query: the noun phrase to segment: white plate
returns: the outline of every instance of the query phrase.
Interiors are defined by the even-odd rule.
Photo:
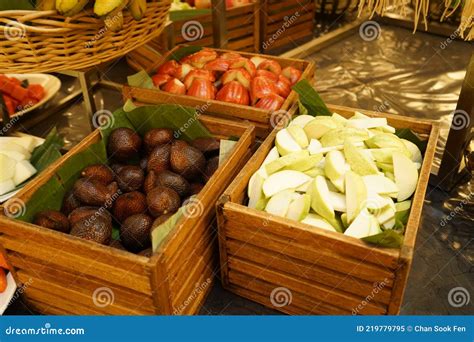
[[[16,116],[20,116],[33,110],[40,107],[53,98],[54,95],[60,90],[61,86],[61,81],[57,77],[47,74],[4,74],[8,77],[13,77],[18,79],[22,81],[27,79],[30,84],[39,84],[43,87],[45,91],[45,95],[43,99],[39,102],[33,106],[27,108],[14,114],[12,117]],[[0,122],[2,119],[0,116]]]

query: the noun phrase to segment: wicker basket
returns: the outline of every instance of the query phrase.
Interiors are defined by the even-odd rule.
[[[53,11],[0,11],[0,73],[14,73],[49,72],[63,70],[77,70],[87,68],[122,56],[139,46],[144,44],[160,33],[163,29],[170,6],[171,0],[149,0],[146,13],[140,21],[135,21],[128,11],[124,11],[124,26],[119,32],[112,32],[106,29],[103,20],[94,16],[91,9],[74,16],[66,18]]]

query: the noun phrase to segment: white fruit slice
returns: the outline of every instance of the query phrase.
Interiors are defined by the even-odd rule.
[[[13,178],[13,182],[17,185],[21,184],[35,174],[38,171],[31,164],[28,160],[23,160],[16,163],[15,172],[15,174]]]
[[[376,148],[374,149],[370,149],[370,151],[373,157],[376,161],[376,162],[387,163],[392,163],[392,156],[393,152],[399,150],[395,148]]]
[[[346,200],[346,196],[343,194],[331,191],[329,191],[329,199],[334,210],[338,212],[346,212],[347,210]]]
[[[306,194],[301,194],[303,195],[298,195],[298,197],[297,198],[292,200],[291,204],[289,206],[286,216],[287,218],[299,221],[303,219],[308,215],[310,208],[311,202],[311,198],[310,196]]]
[[[288,170],[284,170],[275,173],[269,176],[265,181],[263,185],[263,191],[266,197],[270,197],[277,193],[287,189],[294,189],[311,180],[311,177],[303,173],[298,171]]]
[[[44,140],[46,139],[31,135],[21,132],[15,132],[14,135],[21,138],[26,137],[32,138],[34,143],[33,144],[33,149],[41,145],[46,141]]]
[[[309,181],[294,189],[296,190],[294,191],[306,193],[310,191],[311,183],[312,185],[312,180]]]
[[[345,177],[344,175],[339,178],[335,179],[330,179],[331,182],[338,191],[338,192],[345,193]]]
[[[386,125],[387,125],[387,119],[385,118],[370,118],[366,119],[356,119],[348,120],[346,127],[349,127],[361,129],[366,129],[380,127]]]
[[[265,180],[265,176],[263,175],[262,174],[261,170],[257,170],[251,177],[249,181],[248,188],[248,194],[249,200],[248,207],[252,208],[256,208],[259,201],[263,198],[264,198],[263,189],[263,184]]]
[[[371,216],[370,220],[371,222],[369,231],[368,236],[371,236],[376,235],[382,233],[382,230],[380,229],[380,225],[376,218],[372,216]]]
[[[267,173],[269,175],[286,167],[296,163],[299,163],[308,159],[310,153],[306,150],[302,150],[300,151],[294,152],[283,156],[277,159],[272,161],[265,165],[265,170]]]
[[[15,185],[12,179],[7,179],[0,182],[0,195],[2,195],[7,193],[15,189]]]
[[[341,221],[343,228],[344,226],[344,230],[347,229],[347,228],[349,225],[347,221],[347,213],[342,213],[340,219],[341,217]]]
[[[376,218],[379,223],[382,224],[391,220],[395,218],[395,209],[389,206],[388,206],[384,208],[384,209],[377,213]]]
[[[344,117],[339,114],[334,112],[331,117],[336,121],[342,125],[345,126],[348,120]]]
[[[0,154],[0,182],[7,181],[5,180],[11,179],[14,177],[16,164],[16,160],[13,159],[1,153]]]
[[[314,178],[317,176],[325,176],[325,174],[324,169],[323,169],[319,167],[315,167],[308,170],[304,171],[305,174],[312,178]]]
[[[405,139],[401,139],[401,140],[409,151],[410,151],[411,155],[411,160],[416,163],[422,163],[422,155],[420,150],[417,145],[410,141]]]
[[[384,172],[388,172],[393,173],[394,170],[393,165],[392,163],[388,163],[376,162],[376,166],[382,170]]]
[[[323,157],[323,155],[321,154],[315,154],[298,161],[291,163],[283,168],[286,170],[290,170],[301,171],[303,172],[311,169],[315,167],[319,164]],[[306,149],[305,152],[307,152]]]
[[[411,200],[405,200],[407,201],[399,202],[395,203],[395,206],[396,212],[402,212],[410,210],[412,202]]]
[[[318,228],[326,230],[331,231],[337,232],[337,230],[327,221],[322,217],[318,215],[313,213],[309,213],[301,222],[315,227]]]
[[[412,156],[410,152],[406,147],[402,140],[393,134],[387,133],[382,133],[374,136],[367,140],[366,139],[366,144],[371,148],[393,148],[401,150],[408,156]]]
[[[310,189],[311,201],[311,207],[315,212],[323,217],[330,222],[333,222],[335,218],[335,214],[334,209],[329,198],[329,190],[325,178],[322,176],[317,176],[314,180]]]
[[[394,206],[393,200],[391,198],[384,196],[380,196],[379,194],[372,192],[368,192],[367,200],[366,202],[366,206],[369,211],[373,213],[375,212],[379,212],[386,207],[390,206]]]
[[[374,161],[369,158],[363,153],[361,149],[356,146],[351,142],[346,140],[344,147],[344,151],[345,157],[352,170],[353,171],[362,176],[373,174],[377,174],[378,172],[377,166]]]
[[[393,157],[393,164],[394,168],[395,182],[399,190],[397,198],[398,202],[404,201],[410,197],[415,191],[417,185],[418,179],[418,173],[416,165],[407,156],[402,153],[398,152],[394,152]]]
[[[294,140],[298,143],[300,147],[305,148],[309,145],[309,141],[307,136],[305,132],[302,127],[295,125],[294,126],[290,126],[287,128],[288,132]]]
[[[302,150],[301,146],[295,141],[289,133],[287,129],[281,129],[276,135],[275,144],[278,150],[279,154],[283,156],[292,152],[294,152]]]
[[[369,119],[370,117],[358,111],[355,111],[354,114],[349,120],[362,119]]]
[[[397,196],[399,190],[397,186],[393,181],[386,177],[382,175],[369,175],[363,177],[363,180],[369,193],[377,193],[383,195],[387,195],[389,194],[394,197],[398,197]]]
[[[25,135],[26,136],[18,137],[0,137],[0,146],[4,145],[9,142],[14,143],[24,148],[27,152],[32,152],[33,150],[36,146],[36,142],[33,136]]]
[[[322,136],[320,140],[321,144],[325,147],[343,145],[346,140],[349,140],[354,143],[361,142],[369,138],[368,130],[364,130],[353,128],[347,127],[349,128],[341,128],[332,130],[328,132],[323,136]]]
[[[324,169],[327,176],[331,180],[340,178],[340,177],[344,176],[347,170],[344,154],[340,151],[336,150],[335,151],[331,151],[327,153],[325,161],[325,165]]]
[[[269,163],[279,158],[280,156],[278,152],[278,150],[276,146],[270,150],[268,154],[264,160],[262,164],[262,166],[264,166]]]
[[[314,118],[314,116],[308,115],[298,115],[300,116],[296,116],[290,123],[289,127],[294,126],[294,125],[299,126],[302,128],[309,122],[313,120]]]
[[[373,221],[373,216],[369,214],[367,210],[363,209],[353,221],[345,231],[344,234],[350,236],[357,238],[362,238],[370,235],[371,226]]]
[[[315,117],[312,121],[308,122],[304,128],[306,134],[309,139],[318,139],[322,137],[326,133],[331,130],[336,129],[338,125],[335,120],[330,117]]]
[[[362,178],[362,177],[352,171],[348,171],[345,176],[346,193],[346,198],[347,218],[349,225],[356,218],[367,202],[367,190]]]
[[[382,224],[382,227],[385,229],[393,229],[394,225],[395,227],[396,221],[394,217],[393,219],[386,222]]]
[[[271,197],[266,206],[265,209],[266,212],[282,217],[285,217],[288,211],[288,209],[293,198],[294,191],[292,189],[288,189],[280,192]]]

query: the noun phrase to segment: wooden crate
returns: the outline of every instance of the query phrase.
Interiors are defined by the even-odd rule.
[[[245,205],[247,184],[252,174],[259,168],[270,149],[274,146],[276,130],[271,133],[221,197],[217,207],[222,282],[225,288],[242,296],[289,314],[399,314],[409,271],[411,266],[420,217],[435,150],[438,128],[434,123],[399,116],[359,110],[367,115],[377,117],[387,117],[390,125],[399,128],[409,128],[427,138],[428,144],[424,157],[403,244],[400,249],[378,248],[367,244],[358,239],[341,234],[313,228],[301,223],[249,208]],[[338,106],[329,106],[330,110],[350,118],[356,109]]]
[[[225,163],[221,165],[197,197],[202,204],[202,215],[189,215],[181,218],[153,256],[149,258],[95,243],[4,216],[0,216],[0,243],[5,250],[18,284],[23,284],[24,296],[31,306],[43,314],[116,315],[192,314],[198,311],[211,287],[214,278],[217,242],[215,236],[215,204],[221,193],[250,156],[254,140],[254,127],[247,125],[202,115],[198,119],[216,138],[240,137],[233,151]],[[14,199],[27,206],[30,199],[42,186],[53,177],[60,181],[58,170],[72,157],[100,140],[101,133],[97,130],[87,136],[83,141],[32,181]],[[101,298],[107,303],[107,299],[110,305],[102,305]],[[95,304],[93,298],[97,298],[99,305]]]
[[[229,9],[226,12],[226,31],[227,43],[225,49],[246,52],[259,52],[259,32],[260,28],[259,1],[253,3]]]
[[[268,0],[262,0],[260,13],[261,51],[269,50],[273,50],[287,46],[294,49],[296,42],[300,42],[305,39],[313,38],[315,10],[315,5],[313,0],[292,0],[288,1]]]
[[[256,128],[256,133],[258,137],[266,137],[276,125],[280,116],[292,117],[295,111],[298,97],[297,93],[292,90],[279,111],[273,112],[253,107],[229,103],[213,100],[207,100],[185,95],[172,95],[157,89],[146,89],[124,86],[123,92],[126,99],[131,99],[138,102],[152,104],[168,103],[172,97],[172,102],[187,106],[200,108],[203,113],[214,116],[219,116],[236,120],[249,120]],[[244,52],[238,52],[244,57],[249,58],[256,56],[262,56],[266,58],[278,61],[282,67],[292,66],[302,71],[301,79],[310,79],[314,76],[315,63],[303,60],[283,58],[272,56],[256,54]],[[175,51],[180,48],[179,46],[172,50],[153,66],[146,70],[151,74]],[[230,50],[214,49],[220,53],[231,52]]]

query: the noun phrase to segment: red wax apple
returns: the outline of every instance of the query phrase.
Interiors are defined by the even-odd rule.
[[[285,77],[281,75],[278,76],[278,81],[275,86],[277,90],[277,94],[283,97],[283,98],[287,98],[291,91],[291,84],[289,80]]]
[[[239,59],[243,57],[239,54],[234,52],[227,52],[225,53],[224,53],[219,57],[225,60],[233,61]]]
[[[235,69],[242,68],[246,70],[250,75],[252,77],[254,77],[256,73],[256,68],[254,64],[248,59],[243,57],[233,61],[230,66],[230,69]]]
[[[166,62],[159,67],[157,71],[157,74],[167,74],[174,77],[176,73],[176,72],[180,65],[175,60],[171,60]]]
[[[258,76],[253,79],[251,83],[251,98],[254,105],[257,101],[259,99],[272,94],[277,94],[277,90],[274,83],[269,79],[261,76]]]
[[[226,8],[228,9],[239,6],[240,6],[251,3],[250,2],[250,0],[226,0]]]
[[[255,106],[257,108],[263,109],[271,111],[275,111],[280,109],[284,102],[284,99],[280,96],[276,94],[270,94],[260,99]]]
[[[186,93],[186,89],[184,84],[179,80],[175,78],[170,80],[164,85],[163,90],[163,91],[179,95],[185,95]]]
[[[249,105],[249,95],[247,89],[240,83],[236,81],[231,81],[225,84],[218,92],[216,96],[216,100],[232,103],[243,105]]]
[[[216,89],[212,82],[208,80],[197,78],[192,82],[192,86],[188,89],[187,94],[188,95],[210,100],[213,100],[215,97]]]
[[[282,75],[289,79],[291,83],[291,85],[293,85],[298,82],[301,77],[301,71],[291,66],[288,66],[282,70]]]
[[[245,88],[250,89],[251,80],[252,80],[251,76],[245,69],[241,68],[237,69],[232,69],[224,73],[224,74],[221,79],[221,80],[224,85],[232,81],[236,81],[243,85]]]
[[[196,69],[191,71],[187,74],[187,75],[184,80],[184,84],[186,87],[186,89],[189,89],[195,79],[202,79],[210,81],[211,83],[215,81],[215,78],[212,72],[208,70]]]
[[[265,60],[260,63],[258,67],[259,70],[267,70],[277,75],[279,75],[280,74],[282,70],[280,65],[279,64],[279,63],[274,60]]]
[[[269,79],[273,82],[277,82],[278,80],[278,76],[275,74],[267,70],[257,70],[256,72],[256,76],[260,76],[265,77]]]
[[[155,87],[160,88],[166,83],[173,78],[170,75],[166,74],[157,74],[152,77],[152,81],[153,81]]]
[[[204,49],[200,51],[191,55],[189,60],[192,66],[193,66],[197,68],[203,68],[205,64],[216,59],[218,55],[216,51],[214,50],[208,49]]]
[[[250,59],[253,64],[254,64],[257,69],[262,62],[267,60],[268,59],[259,56],[255,56]]]
[[[177,78],[182,81],[183,81],[190,71],[194,70],[194,66],[193,68],[190,64],[185,63],[181,65],[180,65],[177,70],[175,76]]]
[[[220,72],[224,72],[228,70],[230,66],[230,62],[227,60],[220,58],[218,58],[214,60],[207,63],[206,64],[204,67],[205,70],[216,71]]]

